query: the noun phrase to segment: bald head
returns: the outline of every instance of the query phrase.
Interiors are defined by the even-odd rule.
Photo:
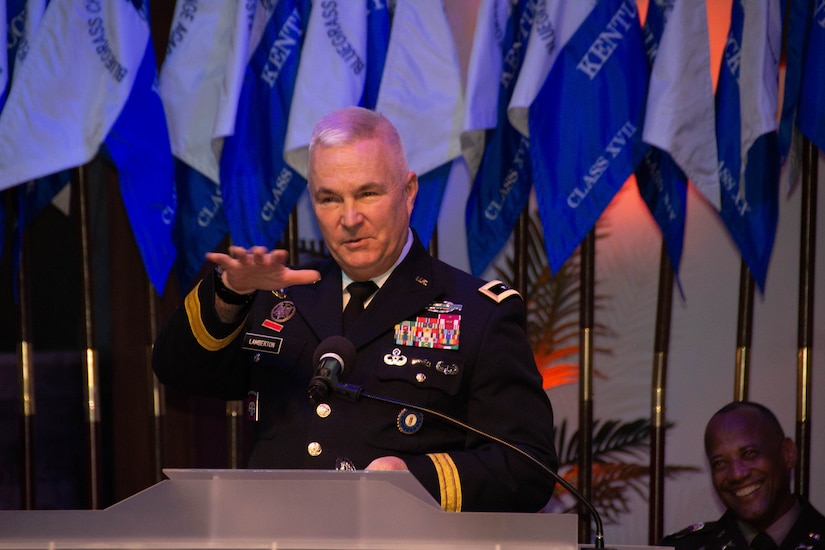
[[[791,472],[796,463],[797,451],[793,441],[786,437],[774,414],[764,406],[751,402],[737,402],[723,407],[710,419],[705,432],[705,446],[714,487],[719,497],[736,518],[757,531],[765,530],[794,506],[794,499],[790,487]]]
[[[711,418],[706,428],[705,435],[705,446],[706,454],[709,454],[709,445],[711,437],[718,427],[718,425],[726,415],[733,413],[750,417],[752,419],[750,423],[759,426],[764,432],[766,440],[773,441],[776,445],[780,444],[785,437],[784,432],[778,420],[772,411],[763,405],[755,402],[745,401],[736,401],[728,404],[717,411]]]

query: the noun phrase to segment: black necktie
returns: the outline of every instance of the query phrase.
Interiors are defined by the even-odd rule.
[[[753,550],[777,550],[777,544],[773,540],[767,533],[763,532],[759,532],[754,538],[751,542],[750,547]]]
[[[343,313],[343,318],[344,334],[353,326],[353,322],[364,309],[364,303],[368,297],[372,295],[378,288],[375,282],[370,280],[363,282],[352,282],[346,287],[350,294],[350,299]]]

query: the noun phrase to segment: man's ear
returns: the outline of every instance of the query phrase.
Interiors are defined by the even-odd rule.
[[[411,213],[414,205],[418,190],[418,182],[417,175],[413,172],[409,172],[404,186],[407,197],[407,201],[408,213]]]

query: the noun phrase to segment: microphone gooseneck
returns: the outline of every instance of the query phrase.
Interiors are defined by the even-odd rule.
[[[357,401],[362,397],[385,403],[418,410],[435,416],[463,429],[500,444],[518,453],[550,476],[589,510],[595,523],[595,540],[594,545],[596,549],[604,549],[604,535],[601,517],[592,503],[579,491],[555,471],[527,452],[511,443],[450,416],[433,409],[366,392],[359,386],[338,383],[338,375],[344,372],[345,365],[350,369],[355,365],[356,353],[354,346],[347,338],[340,336],[331,336],[321,342],[315,352],[313,362],[318,366],[308,388],[308,397],[313,406],[327,399],[331,391],[343,394]]]
[[[579,491],[561,476],[546,465],[522,449],[511,443],[433,409],[365,392],[358,386],[337,384],[334,388],[335,391],[356,399],[363,397],[378,401],[418,410],[425,413],[431,414],[463,429],[481,436],[504,446],[518,453],[549,475],[590,511],[595,522],[595,540],[594,545],[596,549],[604,549],[604,532],[601,518],[593,504]]]

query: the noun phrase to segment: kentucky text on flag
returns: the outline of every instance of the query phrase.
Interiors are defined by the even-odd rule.
[[[556,273],[591,229],[604,209],[637,166],[645,151],[641,136],[647,78],[647,64],[635,0],[604,0],[598,3],[564,47],[529,110],[530,146],[536,191],[545,237],[545,244],[551,269]]]

